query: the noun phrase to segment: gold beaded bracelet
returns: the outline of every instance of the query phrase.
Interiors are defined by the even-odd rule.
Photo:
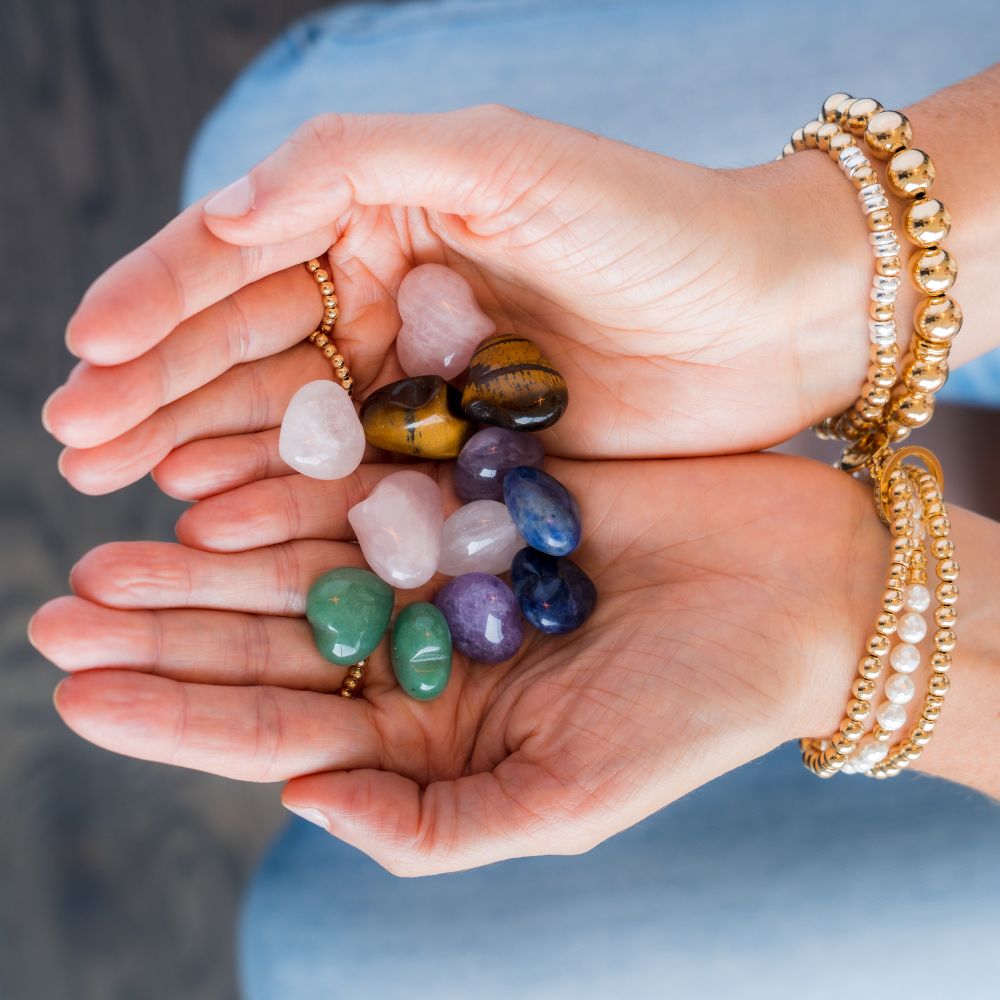
[[[304,265],[316,282],[322,297],[324,312],[320,325],[306,339],[316,346],[330,362],[336,379],[349,395],[352,391],[353,381],[345,359],[332,339],[332,332],[339,314],[337,299],[331,273],[323,267],[319,259],[312,259]],[[367,658],[349,667],[338,693],[343,698],[354,698],[362,689]]]

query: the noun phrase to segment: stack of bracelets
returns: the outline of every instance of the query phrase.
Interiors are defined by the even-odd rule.
[[[958,272],[953,259],[941,245],[950,231],[950,216],[943,203],[929,195],[936,173],[928,154],[912,146],[912,127],[904,114],[886,110],[875,100],[837,93],[823,102],[820,118],[796,129],[781,156],[812,148],[826,151],[854,186],[867,221],[875,264],[868,321],[871,343],[871,364],[860,397],[849,410],[828,418],[814,429],[820,436],[847,442],[839,466],[853,475],[867,474],[874,486],[875,508],[890,530],[890,562],[882,608],[862,655],[839,730],[829,738],[800,740],[804,765],[821,778],[843,771],[881,778],[894,776],[918,758],[932,736],[950,686],[949,673],[956,641],[957,562],[943,491],[941,464],[927,449],[912,446],[892,448],[932,418],[935,394],[947,380],[950,345],[962,325],[961,310],[949,294]],[[905,270],[923,298],[915,311],[911,344],[898,373],[896,299],[905,265],[889,199],[890,194],[904,202],[900,228],[915,248]],[[917,696],[912,675],[922,665],[919,645],[929,633],[925,615],[935,603],[929,677],[921,709],[909,732],[893,744],[894,735],[907,725],[907,705]],[[887,162],[884,186],[870,157]],[[929,587],[928,548],[934,560],[935,590]],[[892,669],[879,691],[887,662]]]

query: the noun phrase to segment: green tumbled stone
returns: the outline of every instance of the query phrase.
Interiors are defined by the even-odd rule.
[[[354,664],[370,655],[378,645],[388,628],[394,601],[392,588],[369,570],[344,566],[324,574],[313,583],[307,598],[307,617],[312,627],[314,640],[319,651],[330,662],[345,666]]]
[[[413,698],[420,700],[430,700],[441,694],[447,685],[451,674],[452,648],[450,631],[444,616],[434,605],[419,602],[408,605],[400,612],[393,627],[392,642],[392,664],[397,679],[402,689]]]

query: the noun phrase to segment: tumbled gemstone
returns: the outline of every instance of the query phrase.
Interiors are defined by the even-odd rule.
[[[515,430],[541,430],[554,424],[565,411],[568,401],[567,385],[562,376],[542,355],[537,345],[525,338],[509,334],[501,334],[486,339],[477,349],[471,360],[468,381],[462,394],[462,406],[466,414],[474,420]]]
[[[450,581],[436,595],[434,602],[447,621],[455,648],[473,660],[485,663],[496,663],[509,659],[520,647],[523,635],[523,629],[516,599],[511,589],[496,576],[478,572],[465,574]]]
[[[475,429],[474,424],[462,414],[459,392],[438,376],[432,375],[405,379],[387,385],[371,394],[361,407],[360,416],[366,439],[375,447],[394,452],[430,459],[447,459],[456,457]]]
[[[410,376],[434,374],[450,381],[465,371],[478,344],[495,331],[495,323],[478,307],[470,284],[459,273],[441,264],[427,263],[416,267],[405,275],[398,290],[397,303],[402,323],[396,342],[397,357],[404,372]]]
[[[497,574],[509,570],[514,554],[524,545],[505,505],[497,501],[483,500],[465,504],[446,519],[443,527],[438,571],[449,576],[456,576],[475,571],[490,574]]]
[[[348,519],[368,563],[381,578],[395,587],[410,589],[423,585],[434,575],[440,558],[443,520],[442,497],[437,483],[429,476],[415,470],[403,470],[388,475],[377,484],[366,499],[348,510]]]
[[[360,464],[365,450],[365,435],[353,404],[347,392],[338,384],[327,378],[304,384],[292,397],[282,419],[278,448],[282,460],[291,467],[309,477],[327,480],[340,479],[352,473]]]
[[[371,571],[353,567],[343,567],[323,574],[312,584],[307,597],[307,618],[312,628],[315,643],[320,653],[329,661],[341,665],[352,665],[370,655],[378,645],[388,628],[394,600],[392,589]]]
[[[466,501],[483,500],[501,500],[503,495],[503,478],[507,471],[518,466],[536,466],[543,460],[544,452],[541,442],[534,436],[498,427],[489,427],[475,433],[468,441],[459,455],[454,468],[453,480],[455,489],[460,498]]]
[[[593,612],[597,597],[596,587],[585,572],[574,562],[566,558],[552,556],[531,548],[524,548],[515,555],[511,569],[513,586],[521,611],[530,624],[540,631],[551,634],[562,634],[578,628]]]
[[[540,469],[522,466],[507,472],[504,481],[504,498],[514,524],[529,546],[551,555],[564,556],[576,549],[581,539],[581,525],[579,509],[574,498],[557,480]]]
[[[452,646],[449,628],[442,614],[433,604],[418,602],[409,605],[400,612],[393,626],[391,656],[394,673],[401,688],[409,695],[418,700],[432,700],[443,692],[451,676]]]

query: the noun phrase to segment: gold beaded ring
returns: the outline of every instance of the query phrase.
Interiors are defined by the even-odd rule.
[[[324,268],[319,259],[312,259],[304,265],[315,281],[322,297],[324,312],[320,325],[307,338],[308,342],[316,346],[330,362],[336,379],[348,394],[352,393],[353,381],[345,359],[332,339],[332,332],[339,314],[338,301],[330,271]],[[353,698],[359,694],[363,685],[367,659],[363,659],[349,668],[339,690],[339,695],[344,698]]]

